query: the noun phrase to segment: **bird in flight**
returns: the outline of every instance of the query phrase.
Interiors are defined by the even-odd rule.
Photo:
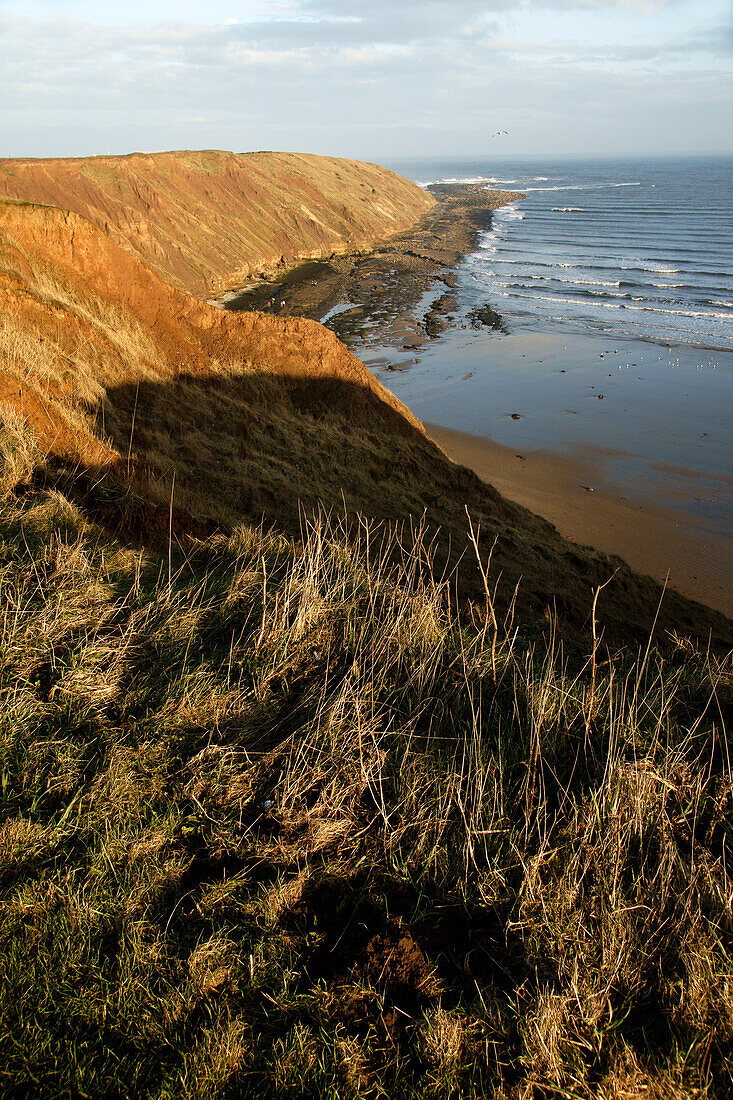
[[[508,137],[508,131],[504,130],[497,130],[492,134],[492,138],[494,136],[507,135]]]

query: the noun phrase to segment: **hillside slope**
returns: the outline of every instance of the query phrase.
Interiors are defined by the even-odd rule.
[[[438,560],[455,562],[468,547],[466,509],[481,527],[484,554],[494,545],[491,576],[498,608],[507,609],[519,584],[518,608],[535,616],[552,603],[565,623],[577,628],[587,625],[594,591],[616,571],[615,581],[603,590],[597,607],[610,635],[622,640],[642,636],[652,625],[660,596],[658,584],[633,572],[619,560],[564,541],[550,524],[509,502],[467,470],[453,464],[424,434],[418,422],[329,331],[312,321],[223,312],[173,288],[79,215],[26,204],[0,204],[0,402],[30,421],[47,451],[88,469],[97,485],[100,471],[115,471],[164,514],[166,534],[170,501],[208,530],[263,519],[289,534],[298,534],[302,513],[322,506],[392,520],[424,517],[442,530],[435,552]],[[733,643],[731,624],[721,616],[669,592],[658,620],[661,628]],[[480,578],[465,562],[462,568],[464,592],[481,593]]]
[[[118,244],[132,251],[172,283],[204,298],[240,285],[252,274],[303,259],[370,245],[375,239],[405,230],[433,205],[434,199],[414,184],[379,166],[345,159],[290,153],[269,152],[240,154],[217,151],[181,152],[65,159],[0,159],[0,197],[47,204],[83,215],[105,231]]]

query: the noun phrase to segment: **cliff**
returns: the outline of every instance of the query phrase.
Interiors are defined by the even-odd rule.
[[[593,592],[617,570],[616,580],[602,591],[598,611],[610,635],[623,639],[644,636],[654,618],[661,590],[651,579],[634,574],[622,561],[564,541],[550,524],[506,500],[469,471],[453,464],[425,435],[415,418],[330,331],[309,320],[223,312],[173,287],[79,214],[31,204],[0,203],[0,405],[30,423],[51,460],[88,474],[87,483],[102,485],[107,476],[133,486],[145,505],[138,530],[144,539],[150,515],[167,534],[170,502],[204,531],[263,521],[296,536],[304,513],[323,507],[390,520],[425,520],[442,531],[432,550],[436,563],[452,564],[467,550],[466,509],[481,527],[484,554],[494,545],[492,563],[497,607],[507,609],[519,582],[518,608],[532,620],[551,601],[563,621],[576,631],[587,624]],[[671,592],[664,599],[658,627],[733,641],[730,624],[722,617]],[[463,594],[480,595],[482,585],[468,554],[462,567]]]
[[[360,404],[383,407],[401,423],[418,429],[418,421],[328,329],[310,320],[272,318],[256,314],[233,316],[172,287],[83,218],[71,212],[29,203],[0,202],[0,302],[6,354],[14,353],[1,364],[33,390],[53,379],[44,390],[51,420],[64,421],[64,411],[108,385],[139,384],[154,377],[162,383],[186,373],[200,379],[221,374],[262,372],[268,376],[307,382],[324,393],[332,383],[353,387]],[[33,426],[54,450],[53,433],[40,418]],[[30,358],[26,346],[29,340],[40,347]],[[97,434],[91,422],[81,435]],[[12,334],[15,344],[11,350],[7,341]]]
[[[134,253],[170,282],[202,298],[236,287],[261,270],[370,245],[377,239],[405,230],[433,205],[434,199],[412,183],[379,166],[345,159],[290,153],[268,152],[240,154],[218,151],[187,151],[64,159],[0,159],[0,197],[51,205],[80,214],[103,230],[116,244]]]

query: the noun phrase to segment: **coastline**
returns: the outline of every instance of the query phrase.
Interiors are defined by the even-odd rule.
[[[458,328],[480,327],[475,318],[456,315],[457,268],[464,257],[475,250],[481,230],[490,227],[492,211],[526,197],[523,192],[488,191],[483,184],[449,184],[431,188],[440,202],[411,230],[370,250],[302,264],[279,279],[247,288],[227,309],[268,310],[279,315],[307,316],[327,324],[425,423],[429,435],[452,460],[470,469],[509,500],[548,520],[569,540],[624,558],[633,569],[733,617],[733,578],[726,532],[711,516],[692,515],[680,487],[658,495],[659,481],[637,492],[641,466],[628,473],[628,480],[606,476],[612,463],[623,466],[628,457],[611,446],[569,450],[565,425],[558,436],[547,417],[527,416],[522,405],[521,433],[539,431],[517,447],[493,439],[492,418],[501,413],[502,399],[487,375],[483,394],[480,379],[485,352],[477,346],[474,362],[458,346]],[[629,419],[609,398],[610,375],[603,383],[604,405],[568,402],[582,411],[583,421],[601,412]],[[490,414],[485,428],[467,430],[473,419],[457,412],[465,402]],[[441,380],[430,377],[430,358],[440,354],[442,333],[448,334]],[[528,357],[515,363],[516,384],[537,391],[526,372]],[[411,391],[413,384],[435,390],[425,409]],[[700,476],[689,453],[679,467],[693,479]],[[537,335],[526,338],[544,344],[538,358],[548,362],[547,340]],[[502,323],[489,309],[483,323],[489,329]],[[491,340],[493,360],[504,343]],[[572,378],[569,362],[567,371],[558,369],[558,377]],[[469,386],[454,389],[457,380]]]
[[[435,311],[433,302],[426,304],[426,317],[432,313],[432,335],[437,336],[449,321],[451,302],[450,291],[457,285],[456,266],[475,248],[481,232],[490,227],[493,210],[526,197],[524,193],[487,189],[481,184],[437,185],[429,189],[438,201],[411,229],[377,243],[370,249],[331,255],[325,259],[308,261],[268,279],[247,284],[238,292],[232,292],[214,303],[230,311],[257,311],[282,316],[301,316],[325,323],[357,355],[366,338],[398,347],[418,347],[429,335],[430,319],[415,316],[416,307],[438,284],[444,304]]]

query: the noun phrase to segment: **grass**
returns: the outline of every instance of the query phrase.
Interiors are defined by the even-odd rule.
[[[124,308],[110,305],[92,294],[81,294],[47,261],[41,263],[7,234],[0,241],[0,275],[23,282],[25,310],[5,311],[0,322],[0,353],[12,372],[32,384],[41,384],[52,391],[72,390],[80,406],[92,407],[102,399],[107,385],[123,380],[146,378],[165,371],[163,360],[150,335]],[[31,304],[36,306],[35,313],[28,315]]]
[[[3,463],[0,577],[0,905],[0,1090],[4,1096],[155,1097],[725,1097],[733,1090],[733,931],[731,747],[724,719],[730,704],[731,666],[679,638],[672,652],[608,653],[599,627],[590,653],[565,652],[553,632],[495,613],[489,561],[484,603],[458,613],[451,576],[436,577],[425,532],[304,515],[299,541],[243,525],[231,535],[175,544],[162,556],[123,546],[97,528],[58,487],[33,488],[34,446],[19,421],[6,420],[0,440]]]

